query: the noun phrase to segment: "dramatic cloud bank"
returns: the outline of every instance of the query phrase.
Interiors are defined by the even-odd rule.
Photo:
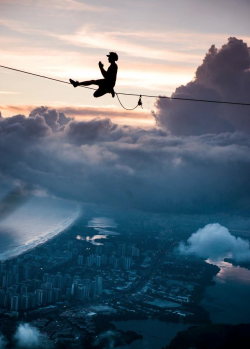
[[[250,262],[250,255],[249,242],[240,238],[237,238],[230,234],[229,230],[219,224],[208,224],[203,228],[192,234],[190,238],[187,240],[187,244],[181,243],[179,246],[178,251],[183,254],[190,255],[195,255],[202,258],[224,258],[229,252],[234,260],[238,262]]]
[[[241,40],[234,38],[229,38],[228,43],[224,45],[219,50],[212,45],[204,59],[203,64],[197,68],[195,79],[186,85],[178,87],[172,96],[177,97],[218,100],[226,101],[250,103],[250,48]],[[250,108],[245,106],[237,106],[197,103],[160,99],[156,103],[157,110],[154,115],[158,125],[176,135],[201,135],[207,133],[217,133],[239,131],[250,133]]]
[[[42,190],[57,196],[82,202],[92,202],[157,212],[192,213],[203,213],[222,212],[240,214],[250,212],[250,188],[249,184],[250,166],[250,144],[249,131],[250,109],[246,107],[222,109],[218,106],[194,103],[158,100],[157,105],[156,121],[162,127],[146,130],[129,126],[119,126],[108,119],[94,119],[90,121],[77,121],[68,117],[64,113],[44,107],[37,108],[27,117],[21,114],[8,118],[0,118],[0,177],[7,183],[23,183],[34,191]],[[196,91],[194,97],[211,98],[232,98],[228,95],[235,89],[237,98],[250,100],[249,72],[248,68],[249,50],[242,41],[232,38],[221,50],[211,49],[205,59],[202,66],[198,68],[195,81],[179,88],[189,92],[185,95],[191,95]],[[247,90],[244,95],[239,96],[239,90]],[[242,126],[236,128],[236,121]],[[235,119],[235,125],[230,121]],[[220,72],[223,67],[224,75]],[[229,81],[225,82],[226,76]]]

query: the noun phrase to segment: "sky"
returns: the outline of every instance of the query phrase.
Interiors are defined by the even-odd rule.
[[[205,54],[213,43],[219,48],[232,36],[240,38],[250,45],[249,24],[250,3],[246,0],[216,0],[206,1],[192,0],[120,1],[108,0],[104,1],[56,0],[0,0],[0,17],[1,57],[0,64],[67,81],[71,78],[79,80],[97,79],[102,78],[97,64],[101,60],[107,69],[108,65],[106,54],[111,51],[117,52],[119,56],[116,91],[120,92],[170,96],[178,86],[186,84],[194,78],[197,67],[201,64]],[[75,89],[70,86],[1,69],[0,90],[0,106],[3,117],[11,116],[16,113],[28,114],[34,107],[43,106],[55,107],[78,119],[90,120],[94,116],[109,117],[117,123],[144,127],[151,127],[156,124],[152,112],[156,99],[143,98],[143,110],[138,108],[135,112],[126,112],[122,110],[117,100],[108,95],[98,99],[93,98],[91,90]],[[135,107],[138,98],[121,96],[122,101],[127,108]]]
[[[74,88],[68,85],[11,72],[2,69],[0,83],[0,189],[22,185],[26,187],[35,195],[52,195],[61,198],[90,203],[162,213],[209,214],[248,215],[250,207],[250,108],[246,106],[235,106],[199,103],[162,99],[143,99],[144,108],[134,112],[124,111],[110,95],[97,99],[92,96],[92,91]],[[98,1],[86,2],[73,0],[29,1],[0,1],[1,64],[65,80],[69,78],[99,78],[98,61],[102,60],[107,68],[106,54],[110,51],[116,51],[120,57],[116,91],[167,95],[176,97],[223,100],[250,103],[250,76],[249,1],[218,1],[203,2],[194,0],[186,1]],[[138,100],[133,97],[121,98],[126,106],[134,106]]]

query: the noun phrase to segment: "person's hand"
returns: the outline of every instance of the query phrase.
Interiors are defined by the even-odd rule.
[[[103,64],[100,60],[99,63],[99,67],[102,68],[103,68],[104,65]]]

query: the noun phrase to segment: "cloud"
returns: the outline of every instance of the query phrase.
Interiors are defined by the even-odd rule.
[[[20,92],[6,91],[0,91],[0,95],[3,94],[12,94],[10,95],[15,94],[20,94]]]
[[[110,8],[98,5],[92,5],[85,3],[87,2],[82,2],[75,0],[56,0],[53,5],[55,9],[60,9],[72,11],[77,11],[77,12],[81,11],[86,12],[86,11],[95,12],[114,12],[114,10]],[[42,1],[42,5],[44,5]]]
[[[61,126],[68,124],[72,119],[73,118],[65,117],[67,116],[63,113],[58,112],[56,109],[50,109],[47,107],[45,107],[41,106],[43,107],[38,107],[31,111],[29,115],[30,118],[33,118],[37,115],[41,115],[43,116],[46,123],[53,131],[59,130]]]
[[[139,109],[135,111],[126,111],[120,108],[113,106],[102,107],[86,106],[55,106],[39,107],[31,105],[1,105],[0,108],[3,112],[4,117],[11,116],[15,113],[22,114],[29,114],[32,112],[34,115],[34,110],[40,110],[41,107],[48,111],[52,109],[56,110],[61,118],[60,124],[62,125],[62,119],[64,119],[66,124],[75,117],[78,121],[83,120],[88,121],[94,118],[108,118],[114,121],[119,124],[128,124],[136,126],[150,127],[156,123],[150,111],[146,110]],[[64,113],[64,117],[62,116]]]
[[[208,224],[203,228],[192,234],[190,238],[187,240],[187,244],[181,243],[178,248],[179,252],[185,255],[195,255],[202,258],[224,258],[229,252],[233,259],[239,262],[247,261],[248,262],[250,261],[250,257],[249,242],[238,237],[239,238],[234,237],[229,231],[226,227],[221,226],[221,225],[217,223],[215,224]]]
[[[192,213],[229,212],[246,212],[250,207],[249,171],[250,167],[250,141],[247,135],[239,132],[187,137],[179,137],[170,135],[159,129],[144,129],[128,126],[119,126],[107,118],[88,121],[69,120],[65,115],[66,123],[60,124],[60,113],[40,107],[30,114],[27,119],[23,114],[0,120],[0,167],[2,175],[12,181],[18,180],[29,185],[34,190],[38,188],[54,195],[83,202],[90,202],[162,212]]]
[[[226,101],[250,103],[250,49],[243,41],[232,37],[228,39],[228,43],[224,45],[219,50],[212,45],[205,57],[201,66],[197,68],[195,79],[184,86],[178,87],[172,96],[176,97],[219,100]],[[219,133],[226,132],[241,131],[250,133],[250,111],[249,107],[199,103],[161,99],[158,99],[156,103],[157,110],[154,114],[157,124],[161,127],[176,135],[200,135],[210,133]]]
[[[120,333],[113,331],[109,330],[109,331],[104,332],[99,335],[95,340],[94,342],[94,346],[101,346],[108,349],[111,349],[115,347],[115,342],[117,338],[118,340],[119,334]]]
[[[7,344],[7,341],[5,337],[1,334],[0,335],[0,349],[5,349]]]
[[[51,133],[52,131],[48,124],[46,122],[43,116],[36,114],[35,117],[27,118],[23,115],[19,114],[7,119],[2,118],[1,121],[0,128],[1,128],[0,132],[6,135],[7,134],[13,135],[14,134],[24,137],[42,137]]]
[[[161,128],[142,129],[138,127],[119,125],[110,120],[107,112],[103,117],[89,120],[78,120],[67,116],[79,111],[40,107],[30,111],[28,118],[21,113],[8,118],[0,118],[0,169],[2,177],[11,182],[19,181],[28,184],[32,191],[40,190],[60,197],[84,202],[110,205],[164,213],[233,213],[238,215],[248,213],[250,208],[250,188],[249,184],[250,164],[250,142],[249,129],[246,124],[243,131],[238,131],[235,124],[230,121],[230,115],[222,107],[196,103],[158,100],[156,118]],[[232,39],[220,50],[213,49],[206,57],[203,64],[211,70],[206,79],[204,71],[198,67],[196,81],[179,88],[190,93],[190,88],[198,94],[204,93],[211,98],[218,98],[222,93],[227,94],[230,89],[225,87],[223,78],[216,78],[220,73],[219,65],[226,60],[231,70],[237,82],[234,89],[241,89],[242,81],[248,80],[247,63],[247,47],[241,40]],[[246,120],[246,108],[241,114],[237,115],[237,120]],[[224,54],[235,57],[225,59]],[[96,110],[90,109],[94,118]],[[224,52],[222,58],[217,56]]]
[[[8,193],[5,197],[1,198],[0,203],[0,221],[5,218],[25,203],[27,199],[27,194],[28,194],[27,190],[28,189],[23,186],[18,186],[13,190]]]
[[[16,340],[18,349],[19,348],[26,348],[24,349],[33,348],[39,348],[41,345],[41,335],[39,331],[34,327],[30,326],[30,325],[26,323],[24,324],[20,324],[17,329],[16,334],[15,332],[14,339]]]
[[[142,41],[143,40],[138,40],[137,35],[128,31],[124,32],[114,31],[101,31],[93,25],[84,25],[72,34],[59,34],[55,33],[49,34],[50,36],[70,43],[77,46],[84,47],[88,47],[108,50],[115,47],[118,52],[123,52],[130,56],[147,58],[158,60],[163,60],[163,56],[168,62],[180,62],[185,61],[191,63],[197,63],[201,57],[201,55],[196,53],[182,52],[180,49],[177,55],[176,50],[167,50],[164,46],[160,45],[157,47],[150,45],[148,40]],[[147,33],[145,32],[144,38],[147,37]]]
[[[107,7],[102,6],[98,5],[92,5],[88,4],[85,2],[74,0],[53,0],[52,2],[48,2],[40,0],[37,0],[35,6],[38,10],[42,11],[42,9],[43,9],[47,10],[48,8],[51,10],[63,10],[66,12],[71,11],[76,12],[74,11],[81,12],[114,12],[114,10]],[[8,5],[18,5],[21,3],[17,0],[1,0],[0,2],[2,6],[6,3]],[[27,0],[22,0],[22,6],[31,8],[30,7],[31,5],[31,1]],[[3,19],[1,22],[5,22]],[[14,22],[15,24],[15,21],[11,21]]]

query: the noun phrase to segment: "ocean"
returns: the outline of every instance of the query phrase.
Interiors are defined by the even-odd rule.
[[[81,212],[81,206],[74,202],[51,197],[35,197],[35,196],[22,203],[17,210],[13,212],[8,216],[0,221],[0,260],[4,260],[18,255],[34,247],[39,244],[44,242],[61,232],[73,223],[79,216]]]

